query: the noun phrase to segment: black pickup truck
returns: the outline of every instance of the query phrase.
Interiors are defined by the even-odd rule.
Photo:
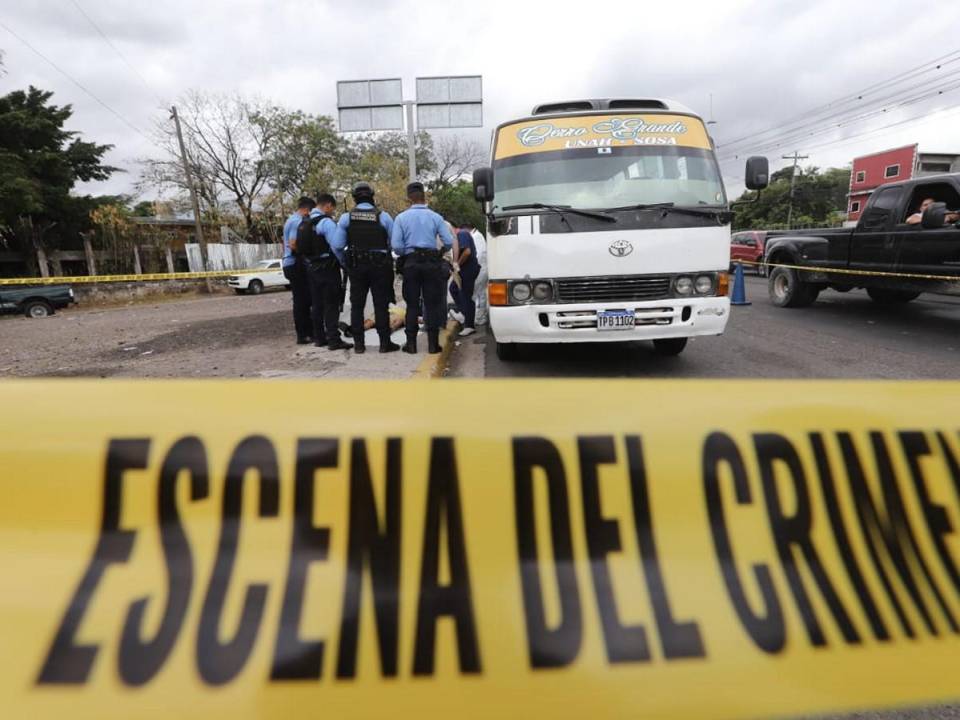
[[[851,228],[774,232],[768,234],[764,259],[769,268],[768,288],[772,302],[779,307],[800,307],[812,304],[821,290],[829,287],[841,291],[864,287],[874,302],[889,304],[909,302],[925,292],[960,296],[960,226],[953,211],[960,209],[960,173],[920,178],[881,186],[872,193],[857,225]],[[910,225],[906,222],[928,198],[935,202],[922,214],[922,223]],[[799,270],[774,266],[779,264],[814,268],[818,270]],[[916,276],[939,276],[935,280]]]
[[[36,286],[0,286],[0,313],[23,313],[26,317],[37,318],[46,317],[53,314],[56,309],[64,308],[75,301],[73,289],[65,285]]]

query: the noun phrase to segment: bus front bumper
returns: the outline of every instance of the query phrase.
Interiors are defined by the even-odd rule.
[[[497,343],[550,343],[619,342],[714,335],[723,334],[730,314],[730,302],[728,297],[693,297],[640,302],[618,302],[497,307],[489,307],[490,324]],[[634,326],[609,330],[598,330],[598,313],[602,311],[634,310]]]

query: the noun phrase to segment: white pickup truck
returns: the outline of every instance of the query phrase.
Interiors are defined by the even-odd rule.
[[[290,286],[282,271],[281,259],[259,261],[257,265],[258,272],[245,273],[228,277],[228,286],[234,289],[237,294],[249,294],[256,295],[262,293],[264,289],[281,287],[289,289]]]

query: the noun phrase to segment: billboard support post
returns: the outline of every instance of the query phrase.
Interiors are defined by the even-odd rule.
[[[416,129],[482,127],[482,76],[463,76],[417,77],[417,100],[403,100],[402,82],[400,78],[337,82],[337,102],[340,132],[406,131],[408,155],[408,174],[410,183],[417,180]]]

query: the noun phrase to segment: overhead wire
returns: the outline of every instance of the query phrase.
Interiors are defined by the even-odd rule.
[[[916,121],[940,120],[960,114],[960,102],[937,110],[932,114],[925,113],[916,115],[848,136],[810,146],[804,146],[806,151],[818,150],[837,145],[841,147],[852,146],[860,144],[868,137],[880,137],[892,134],[891,129]],[[727,180],[743,180],[738,176],[725,176]],[[730,167],[732,162],[721,163],[721,173],[724,165]]]
[[[100,27],[93,19],[83,8],[77,0],[69,0],[77,10],[86,20],[127,67],[134,73],[141,83],[155,98],[161,105],[165,105],[164,101],[142,74],[117,47]]]
[[[960,70],[949,76],[950,82],[943,83],[906,97],[892,104],[868,110],[860,114],[841,119],[811,131],[806,131],[769,139],[749,148],[750,153],[760,153],[779,148],[802,144],[806,149],[807,143],[801,141],[835,131],[841,128],[856,124],[875,117],[891,113],[899,109],[950,93],[960,88]],[[747,149],[725,153],[721,147],[718,152],[722,159],[737,159],[741,153],[746,153]],[[937,78],[939,83],[945,78]],[[892,95],[884,100],[893,99]],[[930,83],[923,83],[919,88]]]
[[[854,107],[836,113],[837,108],[864,100],[865,96],[900,85],[923,75],[941,70],[945,65],[960,62],[960,49],[932,60],[850,94],[808,110],[802,113],[802,120],[790,120],[774,125],[763,130],[755,131],[726,141],[718,142],[718,147],[727,149],[748,141],[756,141],[760,137],[778,131],[777,135],[793,133],[802,128],[824,120],[820,116],[833,109],[833,114],[827,117],[835,117],[839,114],[854,111]],[[922,84],[945,79],[941,77],[926,81]],[[875,104],[878,100],[869,100],[867,104]]]
[[[0,26],[71,82],[78,88],[132,130],[149,142],[157,144],[138,127],[119,112],[109,105],[43,53],[0,19]]]

